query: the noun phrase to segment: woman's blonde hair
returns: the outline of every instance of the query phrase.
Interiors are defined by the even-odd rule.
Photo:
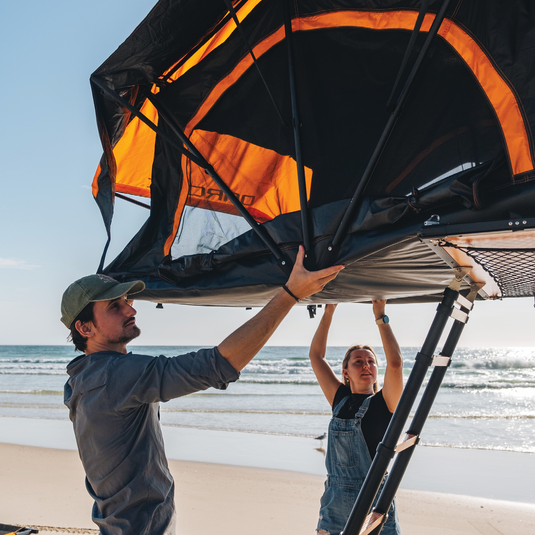
[[[355,350],[367,350],[373,354],[375,361],[378,367],[378,361],[377,356],[373,348],[367,345],[362,345],[358,344],[360,345],[355,345],[350,347],[347,351],[344,357],[342,365],[342,369],[347,369],[349,360],[352,352]],[[379,390],[377,381],[373,385],[373,390],[375,394]],[[347,377],[343,376],[344,385],[349,386],[349,380]]]

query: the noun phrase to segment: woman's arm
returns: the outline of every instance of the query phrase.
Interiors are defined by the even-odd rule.
[[[403,390],[403,361],[401,351],[390,324],[383,323],[378,325],[387,363],[383,387],[383,396],[388,408],[392,413],[395,411]],[[376,320],[383,317],[385,313],[386,300],[372,300],[373,312]]]
[[[324,394],[328,402],[332,406],[336,392],[342,383],[337,377],[330,366],[325,359],[328,335],[336,305],[329,304],[325,306],[323,315],[312,341],[309,353],[309,356],[313,370]]]

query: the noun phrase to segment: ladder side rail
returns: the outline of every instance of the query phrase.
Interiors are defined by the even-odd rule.
[[[383,515],[387,514],[391,506],[407,467],[415,450],[417,444],[414,444],[405,450],[397,454],[394,464],[373,511]],[[434,368],[410,427],[407,431],[407,435],[419,437],[435,400],[448,368],[448,366],[440,366]],[[453,325],[441,355],[450,357],[453,353],[464,328],[465,323],[456,320]],[[382,525],[372,531],[370,535],[379,535],[382,529]]]
[[[445,289],[442,301],[438,306],[434,319],[421,350],[415,358],[415,363],[394,413],[382,441],[379,445],[375,456],[343,531],[343,535],[358,535],[360,532],[386,472],[389,464],[395,453],[395,448],[428,370],[433,360],[433,354],[451,314],[459,292],[449,287]]]

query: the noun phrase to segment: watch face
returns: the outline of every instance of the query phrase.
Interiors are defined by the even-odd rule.
[[[387,324],[389,323],[389,317],[386,315],[384,315],[383,318],[382,317],[384,323]]]

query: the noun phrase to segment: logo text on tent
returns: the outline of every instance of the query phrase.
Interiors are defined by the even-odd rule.
[[[189,195],[195,197],[199,197],[204,199],[209,202],[211,201],[222,202],[226,202],[230,203],[230,201],[223,191],[217,188],[207,188],[203,186],[199,186],[191,185],[189,191]],[[237,193],[233,192],[240,201],[244,206],[250,205],[254,204],[255,196],[247,195],[240,195]]]

